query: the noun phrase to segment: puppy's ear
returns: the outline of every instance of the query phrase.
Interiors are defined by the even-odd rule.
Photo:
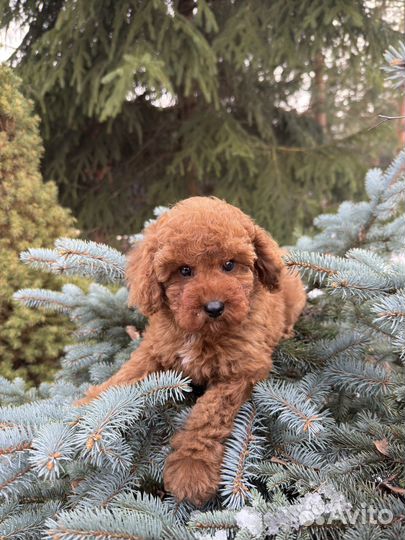
[[[163,292],[160,283],[158,282],[154,268],[154,258],[157,246],[157,241],[155,235],[149,230],[145,235],[144,239],[128,254],[127,261],[126,277],[129,288],[128,306],[137,306],[144,315],[149,316],[161,309],[163,302]]]
[[[279,280],[281,271],[284,265],[281,256],[281,250],[279,246],[271,236],[262,228],[256,225],[255,228],[255,234],[253,242],[257,258],[255,262],[255,267],[260,280],[269,290],[274,291],[279,290]]]

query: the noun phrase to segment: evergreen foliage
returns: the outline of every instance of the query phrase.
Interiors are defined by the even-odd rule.
[[[397,48],[390,46],[385,55],[385,59],[388,65],[386,65],[382,68],[388,73],[388,78],[395,82],[396,86],[399,86],[403,84],[405,76],[405,45],[402,41]]]
[[[68,211],[58,206],[56,185],[51,182],[43,183],[39,171],[39,162],[43,150],[38,130],[39,118],[32,115],[32,104],[23,97],[19,90],[20,82],[6,66],[0,66],[0,261],[0,353],[1,361],[0,374],[9,377],[18,375],[37,383],[49,377],[55,370],[55,362],[62,352],[66,334],[61,317],[30,310],[11,301],[12,293],[22,286],[45,287],[50,288],[60,286],[61,280],[31,271],[19,263],[19,252],[31,246],[40,247],[51,243],[61,235],[74,235],[73,220]]]
[[[77,327],[76,342],[67,348],[54,383],[43,383],[36,389],[26,389],[22,380],[0,380],[0,493],[0,529],[5,539],[42,538],[69,540],[123,538],[249,540],[263,538],[366,539],[397,540],[405,535],[405,380],[404,373],[405,263],[400,254],[404,246],[405,152],[401,152],[385,172],[374,169],[366,177],[367,201],[342,204],[337,213],[318,217],[319,233],[312,238],[303,238],[286,258],[287,265],[301,270],[308,278],[309,305],[296,330],[295,338],[281,344],[274,357],[274,368],[269,379],[256,385],[251,401],[242,406],[227,444],[219,496],[200,510],[162,493],[162,473],[172,434],[183,424],[195,399],[190,382],[177,372],[156,373],[134,386],[113,388],[82,409],[72,408],[72,400],[80,396],[91,383],[99,383],[118,369],[138,345],[146,321],[137,312],[126,307],[127,291],[124,286],[114,291],[94,282],[86,294],[77,285],[65,285],[61,292],[26,289],[15,294],[23,304],[67,314]],[[117,251],[93,243],[60,241],[48,252],[30,250],[22,255],[24,263],[52,271],[92,275],[101,281],[121,282],[123,258]]]
[[[138,230],[155,205],[172,203],[189,195],[214,193],[245,210],[282,242],[290,241],[294,228],[311,222],[320,209],[360,190],[364,164],[381,155],[381,147],[393,138],[384,127],[369,132],[370,116],[392,98],[382,91],[382,74],[376,68],[388,43],[395,43],[397,22],[404,18],[400,12],[389,23],[385,11],[398,9],[394,1],[354,2],[349,0],[305,2],[293,0],[229,0],[218,2],[203,0],[146,1],[65,0],[37,2],[32,0],[0,0],[0,27],[16,22],[27,28],[27,34],[11,60],[32,94],[42,118],[45,144],[44,178],[56,178],[63,203],[73,209],[83,230],[99,240],[101,234],[123,234]],[[302,94],[310,96],[311,106],[302,115],[293,107]]]

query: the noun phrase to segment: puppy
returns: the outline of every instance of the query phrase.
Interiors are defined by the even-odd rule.
[[[218,488],[224,449],[223,443],[231,433],[235,417],[243,403],[249,399],[254,384],[268,376],[272,366],[272,352],[281,339],[291,336],[293,327],[305,304],[306,296],[299,275],[289,273],[283,264],[281,247],[265,231],[239,209],[217,198],[193,197],[180,202],[146,229],[143,241],[129,254],[127,272],[130,305],[137,306],[150,320],[141,344],[128,361],[115,375],[101,385],[91,387],[78,405],[87,403],[111,386],[133,384],[153,372],[171,369],[181,371],[196,384],[206,386],[207,390],[197,401],[183,429],[174,436],[171,442],[173,449],[165,464],[164,477],[165,488],[179,500],[186,499],[200,506],[214,496]]]

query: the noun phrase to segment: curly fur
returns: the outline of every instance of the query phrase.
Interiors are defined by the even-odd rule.
[[[154,371],[173,369],[181,371],[196,384],[206,386],[207,390],[197,401],[183,429],[174,436],[171,442],[173,449],[166,462],[164,474],[164,487],[180,500],[187,499],[199,506],[215,495],[220,481],[220,472],[224,449],[223,444],[232,430],[235,416],[243,403],[249,398],[254,384],[268,376],[272,366],[272,352],[281,339],[291,336],[293,327],[305,304],[306,298],[300,278],[288,272],[281,259],[282,251],[273,238],[239,209],[216,198],[194,197],[180,202],[145,230],[144,240],[128,256],[127,280],[130,288],[129,302],[151,318],[142,343],[123,367],[105,383],[91,388],[79,405],[89,402],[110,386],[133,384]],[[224,314],[215,319],[209,317],[203,306],[214,299],[225,304]],[[192,268],[193,275],[185,278],[178,270],[186,265]],[[235,261],[235,268],[227,273],[222,266],[229,260]]]

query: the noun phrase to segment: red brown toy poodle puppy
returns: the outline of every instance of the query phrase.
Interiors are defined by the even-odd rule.
[[[293,326],[304,306],[306,297],[300,277],[288,272],[281,259],[282,251],[273,238],[239,209],[219,199],[208,197],[193,197],[180,202],[146,229],[143,241],[129,254],[127,276],[130,289],[129,303],[149,317],[149,324],[141,344],[128,361],[115,375],[101,385],[91,387],[80,404],[86,404],[111,386],[133,384],[155,371],[180,370],[197,385],[204,385],[208,388],[197,401],[182,430],[173,437],[171,444],[174,450],[165,462],[164,487],[180,500],[187,499],[199,506],[213,497],[218,488],[225,441],[232,431],[235,417],[241,406],[250,396],[254,384],[268,376],[272,366],[272,352],[281,339],[291,336]]]

